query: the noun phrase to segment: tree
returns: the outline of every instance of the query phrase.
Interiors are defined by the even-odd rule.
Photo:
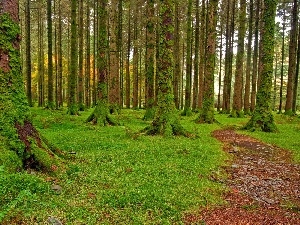
[[[216,46],[216,34],[217,16],[217,12],[218,0],[209,0],[208,11],[207,18],[208,16],[207,31],[207,45],[206,49],[207,49],[205,61],[206,68],[204,80],[204,84],[205,88],[203,96],[203,106],[200,112],[199,116],[197,120],[198,123],[212,123],[215,121],[214,116],[214,72],[215,68]]]
[[[117,124],[112,120],[109,112],[108,99],[108,91],[107,87],[108,81],[108,65],[107,61],[108,55],[108,42],[107,27],[106,23],[107,19],[107,0],[100,0],[100,6],[98,9],[99,24],[98,31],[98,66],[97,64],[98,70],[98,76],[97,94],[98,98],[96,106],[92,114],[87,118],[87,122],[91,122],[94,124],[99,124],[103,126],[108,124],[113,125]]]
[[[157,108],[155,117],[150,126],[145,129],[147,134],[154,135],[160,134],[163,135],[176,135],[187,134],[186,132],[180,124],[176,109],[175,107],[173,91],[172,90],[172,81],[174,65],[173,57],[174,31],[174,4],[173,0],[161,0],[159,4],[160,9],[159,20],[160,18],[159,41],[159,45],[158,70],[157,76],[158,86],[158,95]]]
[[[184,110],[182,114],[182,115],[186,116],[190,116],[191,114],[191,96],[192,76],[192,29],[192,0],[188,0],[188,4],[187,21],[187,36],[186,41],[187,45],[186,48],[187,52],[186,59],[186,78],[185,97],[185,101]]]
[[[277,2],[276,0],[265,0],[264,2],[265,8],[263,12],[262,18],[264,26],[263,25],[261,36],[261,52],[262,56],[260,65],[263,67],[260,69],[261,75],[260,74],[261,79],[256,98],[256,105],[252,116],[250,120],[246,125],[245,128],[249,130],[253,130],[258,129],[267,132],[273,132],[277,130],[272,113],[271,102],[272,83],[273,73],[274,44],[275,15]]]
[[[84,13],[83,6],[83,0],[79,0],[79,15],[78,32],[79,50],[79,62],[78,81],[78,110],[80,111],[84,111],[85,106],[84,105],[84,93],[83,78],[83,67],[84,69],[83,60],[83,48],[84,36],[83,29],[84,31],[83,17]]]
[[[48,97],[47,108],[50,109],[54,109],[53,86],[53,61],[52,59],[53,55],[52,42],[53,38],[52,31],[52,0],[47,0],[47,27],[48,45]]]
[[[146,111],[144,117],[145,120],[149,120],[154,118],[155,113],[154,104],[154,84],[155,72],[154,68],[155,50],[155,17],[154,13],[155,11],[154,4],[154,0],[147,0],[147,13],[148,17],[147,21],[146,30],[147,34],[146,35],[147,40],[146,41],[146,59],[145,64],[146,72],[145,70],[146,76],[146,95],[147,99],[146,104]]]
[[[231,115],[233,117],[243,117],[242,106],[243,83],[244,63],[244,42],[246,26],[246,0],[240,0],[239,24],[238,34],[238,38],[237,55],[236,60],[235,81],[234,86],[233,105]]]
[[[5,169],[12,171],[24,168],[30,168],[43,169],[49,171],[56,171],[60,163],[58,158],[54,153],[55,148],[49,148],[49,143],[42,137],[31,123],[30,118],[29,106],[24,89],[23,77],[21,68],[20,49],[20,34],[18,12],[18,0],[0,0],[0,7],[0,81],[0,146],[1,150],[0,165],[4,165]]]
[[[68,112],[71,115],[78,115],[78,108],[76,102],[76,86],[77,82],[76,81],[77,75],[76,77],[78,66],[78,59],[77,38],[77,15],[76,17],[77,2],[76,0],[72,0],[71,3],[71,58],[70,73],[68,78],[69,88]]]
[[[30,7],[30,0],[27,0],[25,6],[25,28],[26,38],[25,36],[26,42],[26,92],[28,100],[29,105],[32,106],[33,104],[32,100],[31,81],[31,36],[30,34],[31,30]]]
[[[292,95],[294,95],[294,87],[296,72],[297,49],[297,34],[298,14],[298,0],[294,0],[293,3],[292,15],[291,26],[290,34],[289,53],[289,60],[288,73],[287,94],[285,109],[285,114],[288,115],[293,115],[294,113],[292,109],[293,107],[293,98],[297,97]]]

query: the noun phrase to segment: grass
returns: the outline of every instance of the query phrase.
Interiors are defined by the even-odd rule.
[[[183,126],[190,132],[197,134],[196,138],[148,136],[136,134],[150,123],[142,120],[145,111],[122,110],[122,114],[116,116],[123,125],[119,126],[98,127],[83,123],[92,110],[82,112],[81,116],[68,116],[65,110],[59,111],[52,111],[34,108],[32,112],[34,124],[41,133],[52,143],[70,156],[65,162],[68,166],[67,172],[56,178],[46,174],[25,172],[14,174],[7,174],[0,165],[0,224],[45,224],[49,216],[57,217],[64,224],[183,224],[182,219],[186,213],[197,211],[202,207],[210,207],[224,203],[222,196],[226,190],[223,184],[210,179],[211,175],[225,176],[220,168],[225,164],[228,157],[221,149],[221,144],[211,137],[211,132],[222,127],[242,127],[250,118],[233,119],[224,115],[216,114],[216,119],[222,124],[204,125],[196,124],[192,121],[193,117],[183,117],[181,121]],[[261,140],[293,151],[296,161],[300,162],[300,150],[299,135],[300,127],[299,118],[292,118],[281,115],[274,115],[280,132],[278,133],[244,132]],[[51,185],[55,183],[62,187],[61,194],[51,190]]]
[[[12,224],[24,221],[28,224],[45,222],[49,216],[53,216],[61,220],[65,224],[182,224],[182,218],[185,213],[197,210],[201,207],[217,205],[223,203],[221,196],[225,189],[223,185],[210,179],[210,174],[221,173],[220,166],[225,164],[227,157],[221,150],[221,145],[209,134],[219,126],[215,125],[198,125],[193,122],[191,117],[182,119],[183,126],[190,131],[197,134],[198,138],[173,137],[167,138],[152,136],[136,135],[136,132],[144,128],[149,123],[142,120],[144,111],[123,110],[121,115],[117,116],[123,126],[98,127],[83,123],[91,111],[83,112],[81,116],[68,116],[65,111],[51,111],[34,108],[33,113],[34,124],[47,139],[66,153],[71,152],[76,154],[71,156],[66,162],[69,166],[68,170],[58,178],[53,178],[43,174],[19,174],[24,181],[20,182],[19,179],[10,179],[8,183],[0,183],[0,190],[4,186],[8,187],[9,198],[5,195],[0,194],[1,201],[0,205],[3,210],[3,223]],[[50,188],[52,182],[62,186],[62,193],[58,194]],[[26,179],[33,180],[37,187],[23,184],[28,183]],[[19,188],[11,190],[10,189],[16,183],[22,184]]]

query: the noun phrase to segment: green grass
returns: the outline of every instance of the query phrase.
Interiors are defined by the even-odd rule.
[[[262,141],[282,148],[287,149],[292,151],[295,162],[300,163],[300,117],[290,117],[285,115],[279,114],[274,114],[276,124],[278,128],[279,132],[275,133],[257,132],[259,131],[251,132],[243,131],[243,133],[256,138]],[[216,116],[217,120],[224,126],[232,126],[237,128],[241,128],[242,126],[246,124],[250,117],[244,118],[236,118],[238,119],[229,118],[225,115],[220,114]]]
[[[28,185],[23,188],[9,190],[9,184],[0,183],[0,190],[4,185],[8,186],[9,199],[0,193],[0,197],[4,200],[0,205],[5,215],[3,221],[11,221],[25,220],[28,224],[35,223],[44,223],[49,216],[57,217],[65,224],[181,224],[183,215],[205,206],[211,206],[224,203],[221,197],[225,190],[223,184],[209,180],[211,173],[223,175],[219,167],[225,164],[227,157],[221,150],[221,144],[211,137],[210,132],[219,127],[215,125],[199,125],[194,123],[191,117],[182,119],[183,126],[189,131],[197,134],[198,138],[147,136],[135,134],[150,123],[142,120],[144,111],[122,110],[122,114],[117,116],[123,126],[98,127],[83,123],[91,111],[83,112],[81,116],[68,116],[65,111],[51,111],[32,108],[34,124],[43,135],[52,143],[65,152],[76,152],[76,156],[70,154],[70,159],[65,162],[70,166],[65,174],[61,175],[56,181],[63,189],[60,195],[50,189],[51,182],[46,182],[48,175],[38,174],[34,175],[26,174],[18,174],[22,177],[33,180],[37,187]],[[19,180],[10,179],[12,186]],[[11,201],[14,205],[10,205]]]

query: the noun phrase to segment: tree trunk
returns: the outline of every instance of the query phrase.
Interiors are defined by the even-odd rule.
[[[42,0],[40,0],[39,4],[38,15],[38,105],[39,107],[43,107],[44,105],[44,50],[43,45],[44,41],[43,36],[43,21],[42,17],[43,13],[42,12],[43,8],[42,4]]]
[[[30,7],[30,0],[27,0],[25,6],[25,26],[26,52],[26,91],[28,102],[30,106],[33,106],[32,98],[31,83],[32,83],[31,76],[31,37],[30,32],[31,34],[31,30]]]
[[[245,84],[244,101],[244,113],[245,115],[249,115],[250,113],[250,87],[251,69],[251,63],[252,49],[252,45],[253,27],[253,0],[250,0],[249,17],[248,23],[249,23],[248,43],[247,44],[247,52],[246,71],[246,80]]]
[[[287,94],[285,109],[285,114],[288,115],[294,115],[292,108],[293,104],[293,98],[296,98],[296,96],[293,96],[294,92],[294,87],[296,71],[297,50],[297,34],[298,14],[298,0],[294,0],[292,12],[292,17],[290,34],[289,53],[289,60],[288,73]]]
[[[62,24],[61,5],[61,0],[59,0],[59,4],[58,27],[58,34],[57,32],[58,38],[58,60],[58,66],[57,64],[58,70],[58,78],[57,91],[58,107],[62,107],[63,105],[63,74],[62,57],[63,59],[62,50]]]
[[[109,47],[110,45],[109,66],[110,71],[109,74],[109,86],[108,84],[109,92],[109,96],[108,96],[110,107],[111,112],[114,112],[119,111],[120,107],[120,92],[119,71],[119,56],[117,40],[118,28],[118,15],[117,10],[118,0],[113,0],[111,1],[110,10],[109,20],[110,28],[110,36],[109,41],[110,39]]]
[[[237,53],[236,62],[235,81],[234,86],[233,105],[231,113],[232,118],[233,117],[243,117],[242,106],[243,85],[244,65],[244,42],[246,27],[246,0],[240,0],[240,8],[239,19],[238,40]]]
[[[277,130],[274,120],[271,107],[271,94],[272,88],[273,68],[274,46],[274,39],[275,19],[276,7],[277,3],[276,0],[265,0],[266,7],[263,12],[262,18],[264,26],[261,38],[262,41],[261,46],[261,53],[264,57],[261,58],[261,63],[262,67],[261,72],[261,84],[258,89],[256,100],[256,104],[254,112],[252,117],[245,127],[246,129],[250,130],[254,130],[258,129],[267,132],[273,132]]]
[[[215,121],[214,116],[214,72],[215,68],[216,46],[216,36],[217,16],[217,12],[218,0],[210,0],[209,3],[208,8],[207,38],[207,45],[206,49],[207,49],[205,61],[206,69],[204,80],[205,91],[203,97],[203,106],[200,112],[200,114],[197,120],[198,123],[212,123]]]
[[[90,87],[91,87],[90,83],[91,65],[90,66],[91,60],[91,50],[90,31],[89,27],[91,26],[90,21],[90,0],[87,1],[86,18],[86,54],[85,73],[85,104],[87,108],[90,108],[91,98],[91,92]]]
[[[254,43],[253,62],[252,79],[251,100],[250,111],[252,112],[254,111],[256,102],[255,101],[256,97],[257,83],[258,59],[258,47],[259,25],[260,15],[259,11],[260,7],[260,0],[256,0],[256,7],[255,26],[255,33]]]
[[[298,40],[297,55],[296,72],[294,88],[294,92],[293,105],[293,111],[296,115],[297,107],[297,100],[298,94],[297,96],[298,89],[299,77],[300,61],[300,23],[299,21],[298,32]]]
[[[79,46],[78,44],[79,50],[79,62],[78,81],[78,110],[80,111],[84,111],[84,95],[83,76],[83,70],[84,66],[83,61],[83,48],[84,36],[83,32],[84,28],[83,21],[83,0],[79,0],[79,9],[78,32],[78,36]]]
[[[71,115],[78,115],[78,107],[76,103],[76,87],[77,81],[76,83],[78,64],[78,60],[77,39],[77,17],[76,13],[77,9],[77,0],[72,0],[71,3],[71,61],[69,79],[68,81],[69,85],[69,100],[68,113]]]
[[[47,26],[48,44],[48,97],[47,108],[50,109],[54,109],[53,86],[53,63],[52,56],[53,58],[52,42],[53,38],[52,31],[52,0],[47,0]]]
[[[154,76],[155,76],[154,72],[155,72],[154,68],[155,46],[155,16],[154,11],[155,13],[154,4],[154,0],[147,0],[147,16],[148,16],[146,28],[146,33],[147,31],[146,38],[147,38],[146,43],[146,60],[145,64],[146,70],[145,72],[146,76],[146,94],[147,98],[146,105],[146,111],[144,116],[144,120],[150,120],[154,119],[155,112],[154,105]]]
[[[48,147],[49,145],[33,126],[30,120],[29,106],[24,89],[23,77],[21,68],[20,47],[20,33],[18,13],[18,0],[0,0],[0,35],[2,38],[0,44],[0,94],[1,98],[0,105],[0,119],[1,123],[0,136],[0,141],[1,153],[0,164],[6,171],[13,172],[25,168],[42,169],[51,172],[57,171],[60,165],[60,161],[53,151]]]
[[[98,76],[97,94],[98,98],[96,106],[92,114],[87,118],[87,122],[91,122],[94,124],[98,124],[104,126],[108,124],[110,125],[114,125],[116,124],[113,120],[110,115],[108,103],[108,91],[107,87],[108,81],[108,73],[107,75],[108,70],[107,66],[108,66],[107,60],[108,56],[108,44],[107,25],[106,20],[107,22],[107,4],[108,0],[99,0],[100,7],[98,9],[99,26],[98,29],[98,61],[98,72],[99,78]]]
[[[188,3],[187,22],[187,33],[186,44],[187,42],[186,49],[187,54],[186,57],[186,77],[185,96],[185,101],[184,110],[182,114],[184,116],[190,116],[191,114],[191,95],[192,75],[192,53],[191,55],[192,49],[192,4],[192,0],[189,0]]]
[[[195,29],[195,45],[194,70],[194,74],[193,93],[193,98],[192,107],[193,111],[195,111],[197,107],[198,101],[198,95],[199,89],[198,91],[199,85],[199,55],[200,37],[200,25],[199,27],[200,19],[200,11],[199,7],[200,1],[198,0],[196,0],[196,19],[195,24],[196,22]]]
[[[159,47],[158,70],[158,100],[157,104],[158,104],[156,115],[150,127],[146,128],[148,134],[153,135],[159,134],[164,135],[175,135],[186,134],[179,122],[174,102],[174,97],[172,89],[172,79],[174,66],[173,57],[173,51],[174,37],[173,33],[174,29],[174,5],[172,0],[160,1],[160,23],[161,25],[159,31]]]
[[[134,22],[133,27],[134,25],[133,31],[134,29],[133,40],[134,45],[133,48],[133,108],[136,109],[138,108],[138,85],[139,81],[138,72],[138,63],[139,59],[138,44],[138,12],[139,4],[137,4],[135,5],[134,14]]]

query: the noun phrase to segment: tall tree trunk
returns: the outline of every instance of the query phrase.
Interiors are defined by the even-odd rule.
[[[238,38],[237,55],[236,60],[235,81],[234,86],[233,105],[231,115],[233,117],[243,117],[242,106],[243,86],[244,64],[244,42],[246,27],[246,0],[240,0],[239,24],[238,34]]]
[[[252,45],[253,27],[253,13],[254,9],[253,4],[253,0],[250,0],[249,15],[248,25],[249,29],[247,47],[247,52],[246,71],[246,80],[245,84],[244,101],[244,113],[245,115],[249,115],[250,113],[250,87],[251,69],[251,63],[252,49]]]
[[[52,42],[53,38],[52,31],[52,0],[47,0],[47,26],[48,44],[48,97],[47,108],[50,109],[54,109],[54,105],[53,88],[53,58],[52,60],[53,55]]]
[[[57,91],[58,107],[62,107],[63,105],[63,71],[62,60],[63,56],[62,53],[62,20],[61,9],[62,5],[61,4],[61,0],[59,0],[58,13],[58,32],[57,34],[58,38],[57,42],[58,40],[58,57],[58,63],[57,67],[58,69],[58,80]]]
[[[198,91],[199,85],[199,56],[200,38],[200,25],[199,27],[200,21],[200,5],[199,7],[200,1],[198,0],[196,0],[196,19],[195,24],[196,22],[195,29],[195,41],[194,68],[194,74],[193,93],[193,98],[192,107],[193,111],[195,111],[197,107],[198,101],[198,95],[199,89]]]
[[[147,31],[146,38],[147,38],[146,43],[146,60],[145,64],[146,72],[145,70],[146,78],[146,94],[147,98],[146,105],[146,111],[144,117],[145,120],[149,120],[154,118],[155,113],[154,104],[154,79],[155,73],[154,75],[155,69],[154,71],[155,43],[155,17],[154,0],[147,0],[147,18],[146,33]]]
[[[203,97],[203,106],[200,112],[200,114],[197,120],[198,123],[212,123],[215,121],[214,116],[214,72],[215,68],[216,46],[216,34],[217,16],[217,12],[218,0],[210,0],[208,7],[208,13],[207,17],[208,21],[207,28],[207,44],[206,49],[207,49],[205,61],[206,68],[204,80],[205,91]]]
[[[135,5],[134,14],[134,22],[133,27],[134,25],[133,31],[134,29],[133,40],[134,45],[133,48],[133,108],[136,109],[138,108],[138,85],[139,81],[138,70],[139,52],[138,51],[138,12],[139,4],[137,4]]]
[[[69,79],[68,81],[69,85],[69,98],[68,113],[71,115],[77,115],[78,113],[78,107],[76,101],[76,87],[77,81],[76,83],[78,64],[78,59],[77,38],[77,12],[76,14],[77,8],[77,0],[72,0],[71,3],[71,61]]]
[[[222,53],[223,47],[223,26],[221,21],[220,27],[221,25],[220,36],[221,34],[220,41],[220,50],[219,67],[219,73],[218,90],[218,94],[217,111],[220,112],[221,110],[221,93],[222,77],[222,57],[223,51]]]
[[[130,98],[131,98],[130,91],[131,87],[130,82],[130,59],[131,41],[131,1],[129,1],[128,18],[128,32],[127,45],[127,49],[126,66],[126,102],[126,108],[130,108],[131,101]]]
[[[83,17],[83,0],[79,0],[79,13],[78,28],[79,54],[79,62],[78,81],[78,110],[80,111],[84,111],[84,98],[83,73],[84,64],[83,63],[83,47],[84,37],[83,30],[84,32]]]
[[[38,96],[39,100],[38,101],[38,105],[39,107],[43,107],[44,105],[44,50],[43,45],[44,41],[43,36],[43,22],[42,15],[43,15],[42,11],[43,9],[42,0],[40,0],[39,4],[38,15]]]
[[[31,26],[30,9],[30,5],[31,1],[29,0],[27,0],[25,6],[25,25],[26,53],[26,91],[28,102],[30,106],[33,106],[32,97],[32,93],[31,88],[32,84],[31,73],[31,34],[30,36],[31,30]]]
[[[186,116],[190,116],[191,114],[191,95],[192,75],[192,53],[191,55],[192,49],[192,4],[192,0],[188,0],[187,22],[187,36],[186,41],[187,45],[186,50],[187,53],[186,58],[186,77],[185,96],[185,101],[184,110],[182,114],[182,115]]]
[[[294,87],[296,72],[297,49],[297,34],[298,14],[298,0],[294,0],[293,2],[292,17],[290,34],[289,53],[289,60],[288,73],[287,94],[285,109],[285,114],[288,115],[292,115],[294,114],[292,109],[293,103],[293,98],[296,98],[296,96],[293,96],[294,92]]]
[[[123,0],[119,0],[118,3],[118,44],[117,42],[119,55],[120,75],[120,107],[123,108],[124,94],[124,86],[123,88],[124,80],[124,74],[123,70],[124,65],[123,60],[123,33],[122,35],[123,27]]]
[[[97,102],[97,86],[96,82],[97,66],[98,59],[97,55],[98,41],[98,21],[99,23],[98,14],[98,8],[99,8],[98,4],[98,0],[94,0],[94,16],[93,27],[95,31],[94,33],[93,44],[93,74],[92,81],[93,85],[92,92],[92,98],[93,106],[96,106]]]
[[[276,109],[276,104],[277,88],[277,79],[278,63],[278,59],[277,54],[276,52],[275,59],[275,66],[274,75],[273,90],[273,97],[272,110],[275,111]]]
[[[179,0],[176,0],[175,3],[175,23],[174,42],[174,58],[175,64],[174,73],[174,77],[173,88],[175,105],[178,110],[180,106],[180,100],[179,96],[180,96],[179,89],[181,72],[181,68],[180,51],[180,27],[179,8]]]
[[[294,90],[293,107],[293,111],[296,115],[297,107],[297,100],[298,94],[297,96],[298,90],[299,77],[300,63],[300,22],[299,20],[298,31],[298,38],[297,55],[296,72],[295,79]]]
[[[174,66],[173,57],[173,51],[174,37],[173,33],[174,29],[174,5],[173,0],[166,0],[160,2],[160,24],[159,35],[160,39],[159,44],[158,72],[158,100],[157,104],[158,104],[156,115],[150,127],[146,128],[148,134],[154,135],[156,134],[169,135],[173,135],[186,134],[179,122],[174,102],[174,98],[172,90],[172,79]]]
[[[247,129],[253,130],[258,129],[267,132],[272,132],[277,130],[274,120],[271,107],[271,95],[272,87],[273,69],[274,47],[274,39],[275,19],[277,0],[265,0],[264,2],[266,7],[263,12],[262,19],[264,24],[261,39],[262,40],[261,47],[261,52],[264,57],[261,58],[262,62],[261,61],[262,69],[260,70],[261,74],[261,84],[258,89],[256,100],[256,104],[254,112],[252,117],[245,127]]]
[[[90,108],[91,98],[90,82],[91,66],[91,48],[90,31],[89,27],[91,26],[90,13],[90,0],[87,0],[86,19],[86,54],[85,73],[85,104],[87,108]]]
[[[99,24],[98,31],[98,57],[99,59],[97,67],[98,71],[98,75],[97,94],[98,98],[96,106],[92,114],[87,118],[87,122],[91,122],[94,124],[98,124],[104,126],[108,124],[115,125],[115,123],[110,115],[108,103],[108,91],[107,87],[108,81],[108,61],[107,63],[108,55],[108,51],[109,49],[108,44],[107,25],[106,20],[107,22],[107,4],[108,0],[99,0],[100,7],[98,7]]]
[[[109,66],[110,70],[109,77],[109,86],[108,84],[109,92],[109,96],[108,96],[111,112],[114,112],[119,111],[120,107],[120,92],[119,71],[119,58],[117,34],[118,34],[118,15],[117,10],[118,0],[113,0],[111,1],[110,10],[109,20],[110,28],[110,39],[109,37],[110,42],[109,47],[110,45],[110,57],[109,55],[110,60],[109,61],[110,65]]]
[[[41,169],[53,172],[57,170],[60,162],[52,150],[48,146],[47,142],[40,135],[30,121],[29,105],[25,94],[22,71],[21,69],[20,44],[21,37],[20,32],[18,12],[18,0],[0,0],[0,34],[1,38],[0,47],[0,94],[1,98],[0,105],[0,115],[1,127],[0,132],[1,144],[1,162],[1,166],[5,171],[12,172],[16,172],[23,168],[28,168]]]
[[[259,11],[260,7],[260,0],[256,0],[256,10],[255,23],[255,27],[254,36],[255,34],[254,43],[253,62],[252,77],[252,81],[251,88],[252,86],[251,93],[251,100],[250,111],[253,112],[255,108],[256,101],[257,80],[258,62],[258,50],[259,30],[259,23],[260,15]]]

